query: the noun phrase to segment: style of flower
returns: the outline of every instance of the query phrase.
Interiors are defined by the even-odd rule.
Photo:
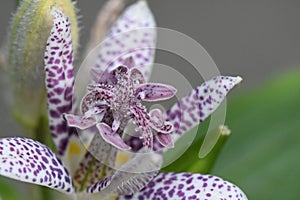
[[[167,99],[173,96],[176,91],[173,87],[162,84],[147,83],[154,57],[154,50],[156,34],[153,28],[155,24],[152,14],[145,1],[139,1],[126,10],[116,23],[100,51],[97,63],[91,71],[91,75],[93,83],[88,86],[88,90],[81,103],[80,109],[83,115],[65,113],[73,113],[74,85],[72,42],[69,19],[57,8],[52,9],[54,25],[49,36],[45,53],[45,66],[49,121],[50,129],[56,146],[60,155],[56,155],[46,146],[36,141],[25,138],[0,138],[0,174],[18,180],[45,186],[58,190],[69,195],[74,199],[104,199],[114,196],[119,199],[224,199],[247,200],[245,194],[236,186],[215,176],[187,173],[159,173],[162,163],[162,151],[154,151],[162,147],[169,147],[173,145],[172,139],[177,138],[184,133],[201,122],[215,110],[229,92],[241,79],[237,77],[228,77],[220,76],[202,84],[173,106],[165,114],[156,108],[148,113],[141,101],[150,101]],[[67,155],[72,147],[72,140],[79,140],[78,134],[83,137],[87,134],[91,134],[92,140],[84,157],[78,166],[71,164],[69,171],[66,166]],[[127,141],[123,141],[123,131],[131,119],[136,123],[143,143],[139,148]],[[130,31],[120,40],[113,39],[114,34]],[[75,127],[82,129],[88,129],[89,133],[76,133]],[[139,28],[150,28],[146,34],[139,34]],[[127,154],[131,147],[135,154]],[[75,171],[72,177],[70,172],[75,166]],[[112,59],[112,52],[117,59]]]
[[[110,72],[107,77],[105,76],[100,76],[100,80],[96,75],[92,76],[98,78],[94,81],[99,84],[93,84],[88,87],[89,92],[84,97],[81,103],[81,112],[85,114],[81,117],[70,114],[64,115],[67,121],[69,126],[85,129],[94,125],[98,128],[99,132],[105,141],[122,150],[130,150],[131,148],[122,139],[118,132],[118,129],[121,135],[130,119],[140,128],[144,141],[143,145],[152,150],[153,144],[152,129],[160,133],[167,134],[171,133],[173,126],[167,122],[158,122],[155,115],[153,116],[147,113],[146,107],[142,105],[141,101],[151,101],[164,100],[173,97],[177,89],[170,86],[162,84],[146,83],[141,71],[134,67],[132,57],[127,60],[125,60],[126,66],[120,66]],[[102,121],[105,114],[110,115],[111,112],[113,121],[111,127]],[[161,134],[157,134],[158,141],[161,141]],[[165,145],[162,141],[161,145]]]

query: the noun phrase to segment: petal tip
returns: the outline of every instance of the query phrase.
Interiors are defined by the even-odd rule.
[[[105,141],[115,147],[119,149],[124,151],[128,151],[131,150],[131,147],[124,143],[124,142],[120,136],[117,133],[113,132],[112,128],[106,124],[104,123],[98,123],[96,126],[99,131],[100,134],[104,140]]]
[[[61,14],[62,14],[62,12],[59,8],[54,5],[51,6],[51,12],[50,10],[51,15],[55,18],[58,18],[58,15]]]
[[[237,76],[236,79],[236,84],[238,84],[242,82],[243,80],[244,79],[240,76]]]
[[[170,134],[157,133],[157,137],[156,137],[159,143],[163,146],[169,149],[169,148],[173,148],[175,147],[174,142]]]

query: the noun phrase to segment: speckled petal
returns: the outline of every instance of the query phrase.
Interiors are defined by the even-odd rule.
[[[130,111],[133,116],[134,121],[136,124],[141,134],[142,134],[143,144],[145,146],[149,149],[153,149],[153,134],[150,126],[149,125],[150,121],[150,117],[147,112],[145,107],[143,105],[139,104],[136,105],[131,107],[130,110]]]
[[[100,134],[105,141],[110,144],[121,150],[129,150],[132,148],[126,144],[125,143],[119,135],[115,132],[113,132],[112,128],[107,125],[108,124],[103,123],[99,123],[95,126],[98,128]]]
[[[169,148],[173,148],[174,147],[174,143],[170,134],[172,131],[173,133],[173,126],[172,124],[168,122],[164,122],[163,115],[160,109],[152,109],[149,114],[150,114],[152,123],[152,128],[154,128],[158,132],[155,134],[157,139],[159,143],[165,147]]]
[[[100,106],[96,107],[94,107],[85,112],[83,116],[79,116],[71,114],[64,114],[64,117],[67,122],[68,126],[78,128],[82,130],[89,128],[95,125],[96,125],[97,122],[102,121],[103,118],[106,112],[105,112],[106,110]]]
[[[32,183],[49,187],[60,191],[66,193],[70,193],[74,192],[71,178],[67,170],[60,159],[46,146],[36,141],[30,139],[24,138],[4,138],[0,140],[0,174],[4,176],[26,182]]]
[[[72,108],[73,92],[74,79],[73,68],[73,55],[71,34],[70,27],[70,21],[60,10],[53,8],[51,12],[54,22],[54,24],[47,42],[44,59],[46,76],[45,81],[47,90],[48,104],[49,123],[54,142],[60,154],[64,154],[68,141],[68,139],[75,129],[68,129],[68,128],[62,114],[65,113],[70,112]]]
[[[115,172],[116,173],[109,178],[108,177],[109,183],[105,185],[102,181],[86,189],[88,193],[94,193],[101,192],[104,194],[112,194],[117,193],[121,195],[131,194],[135,193],[139,191],[150,181],[156,176],[160,168],[162,163],[162,159],[161,155],[152,153],[146,153],[144,154],[140,152],[134,155],[133,158],[123,165],[119,170]]]
[[[90,75],[93,82],[97,83],[99,82],[99,78],[103,75],[103,71],[101,69],[97,68],[92,68],[90,71]]]
[[[135,89],[138,85],[146,83],[145,82],[145,80],[143,75],[141,71],[136,68],[132,68],[129,73],[129,79],[131,82],[130,84],[134,86]]]
[[[156,133],[156,137],[159,143],[163,146],[167,148],[174,148],[174,143],[172,138],[170,134]]]
[[[243,191],[233,184],[222,179],[211,175],[206,175],[186,173],[161,173],[152,180],[144,189],[137,193],[132,196],[125,196],[119,197],[119,200],[126,199],[130,199],[134,200],[141,199],[153,200],[160,199],[176,199],[180,200],[182,199],[205,200],[247,200],[247,198]]]
[[[66,120],[68,125],[72,127],[75,127],[81,129],[86,129],[91,127],[97,124],[96,120],[93,118],[86,118],[83,116],[79,116],[71,114],[65,114],[64,116]]]
[[[167,111],[167,120],[174,124],[175,133],[179,135],[186,132],[201,122],[214,112],[225,98],[227,93],[237,84],[242,80],[240,77],[234,77],[218,76],[204,83],[192,91],[185,97],[171,107],[171,109]]]
[[[155,101],[164,100],[168,99],[172,97],[176,94],[177,90],[173,87],[169,85],[154,83],[145,83],[147,84],[142,84],[137,87],[136,90],[136,96],[142,100],[147,101]]]
[[[104,108],[107,103],[108,102],[112,101],[115,95],[110,91],[104,88],[101,88],[97,85],[89,85],[89,89],[95,88],[94,90],[87,93],[82,99],[80,107],[82,114],[86,113],[91,107],[96,106],[96,102],[99,108]]]
[[[156,35],[155,22],[152,14],[148,6],[146,1],[138,1],[126,9],[122,16],[118,19],[116,23],[113,27],[109,35],[103,42],[101,46],[96,67],[102,70],[111,69],[123,64],[125,59],[132,56],[134,60],[136,67],[141,70],[145,78],[148,80],[151,72],[152,66],[154,59],[154,52],[156,40]]]
[[[164,124],[160,126],[154,123],[150,124],[153,129],[158,132],[165,134],[169,134],[173,132],[173,125],[169,122],[164,122]]]
[[[101,191],[107,187],[111,182],[111,178],[113,177],[110,176],[108,177],[107,177],[100,181],[94,184],[87,187],[86,190],[87,193],[91,193],[91,194],[100,192]]]
[[[163,114],[161,110],[157,108],[150,110],[149,114],[150,114],[152,122],[158,125],[158,126],[162,126],[164,122]]]
[[[129,69],[134,68],[136,65],[134,60],[132,56],[125,58],[123,62],[123,66],[124,65]]]

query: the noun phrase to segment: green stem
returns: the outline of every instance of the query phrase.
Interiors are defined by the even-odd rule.
[[[34,133],[35,139],[44,144],[47,146],[51,146],[53,144],[50,134],[47,117],[43,116],[40,116],[38,124],[36,128],[34,129]],[[43,186],[37,186],[32,190],[34,190],[33,195],[34,198],[32,199],[52,200],[53,198],[53,194],[52,190]]]
[[[103,166],[101,171],[99,175],[99,180],[101,180],[105,177],[107,168],[106,162],[107,164],[111,153],[112,148],[110,146],[110,148],[107,155],[105,162],[104,164],[103,162]]]
[[[205,136],[202,136],[196,139],[180,157],[169,165],[161,169],[161,171],[166,172],[182,172],[182,171],[205,174],[210,173],[217,159],[219,154],[231,132],[224,126],[220,126],[207,133],[211,136],[215,136],[212,138],[218,138],[217,141],[211,150],[207,153],[205,157],[201,157],[195,158],[193,156],[199,155],[199,148],[204,149],[207,147],[210,141],[207,141],[204,143]],[[194,134],[195,130],[193,130],[189,133],[188,133],[178,140],[176,144],[183,142],[188,145],[188,141],[185,141],[190,138],[186,136],[190,134]],[[168,156],[168,153],[172,158],[172,150],[168,152],[164,155]],[[165,163],[169,163],[168,157],[163,157],[166,161]],[[181,150],[179,147],[179,154]],[[178,155],[178,151],[177,154],[174,155]]]
[[[219,137],[216,143],[213,148],[204,158],[200,158],[200,160],[189,168],[188,167],[188,171],[194,172],[198,172],[198,171],[205,174],[209,174],[211,171],[222,149],[230,134],[230,131],[224,126],[220,126],[215,129],[211,131],[215,132],[213,133],[219,135]]]
[[[88,168],[86,172],[81,185],[80,186],[79,191],[81,192],[85,189],[88,179],[91,174],[92,168],[96,161],[96,159],[97,158],[93,157],[89,164]],[[98,179],[101,180],[105,177],[107,169],[107,167],[106,163],[108,162],[111,152],[111,148],[112,149],[110,146],[109,152],[107,154],[105,162],[103,164],[101,171],[100,171]]]
[[[93,157],[89,164],[88,169],[83,180],[79,190],[81,192],[84,190],[88,180],[90,174],[93,166],[95,162],[95,158]]]

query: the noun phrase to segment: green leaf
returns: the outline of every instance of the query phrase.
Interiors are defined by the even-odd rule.
[[[221,126],[217,127],[206,133],[208,121],[207,121],[197,128],[192,129],[189,133],[187,133],[177,141],[174,149],[169,149],[164,155],[164,168],[160,171],[171,172],[182,172],[186,171],[190,172],[206,174],[210,173],[211,170],[222,148],[229,136],[230,132],[228,129]],[[215,141],[216,137],[218,142],[214,143],[213,149],[203,158],[199,153],[202,152],[202,146],[210,146],[210,141]],[[204,135],[206,142],[206,145],[204,141]],[[191,166],[191,161],[194,163]],[[206,137],[209,135],[211,137]]]
[[[3,177],[0,177],[0,200],[20,200],[22,199],[20,194],[16,192],[16,187],[14,183],[16,182],[15,180],[11,180]]]
[[[228,100],[228,108],[226,124],[231,128],[232,134],[224,148],[215,166],[213,172],[226,178],[231,180],[244,189],[250,199],[268,199],[277,200],[286,199],[293,200],[300,199],[299,187],[300,185],[300,161],[299,157],[300,149],[300,110],[299,106],[300,100],[300,71],[295,71],[277,78],[261,88],[234,98]]]
[[[295,200],[300,199],[299,187],[300,185],[300,160],[299,156],[300,150],[300,110],[299,106],[300,102],[300,71],[298,70],[273,79],[263,86],[249,91],[244,91],[229,98],[228,101],[226,124],[232,132],[217,160],[211,174],[220,176],[235,183],[244,190],[249,199],[266,199],[279,200],[284,199]],[[185,155],[190,155],[182,160],[180,165],[175,166],[171,165],[167,170],[185,171],[189,170],[195,172],[195,166],[199,166],[200,161],[198,157],[198,153],[203,135],[199,134]],[[200,127],[205,130],[205,126],[200,125]]]

